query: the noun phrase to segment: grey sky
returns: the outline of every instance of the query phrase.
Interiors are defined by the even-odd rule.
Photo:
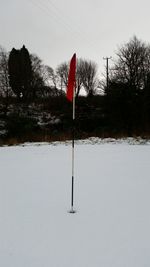
[[[104,65],[103,56],[115,56],[115,50],[117,50],[117,46],[129,40],[134,35],[146,42],[150,42],[150,4],[149,0],[139,1],[135,0],[79,0],[8,0],[0,0],[0,45],[4,46],[9,51],[13,47],[20,48],[24,43],[31,53],[36,53],[45,63],[54,68],[63,61],[69,60],[73,53],[77,52],[77,57],[81,57],[93,60],[99,65],[99,72],[104,72]]]

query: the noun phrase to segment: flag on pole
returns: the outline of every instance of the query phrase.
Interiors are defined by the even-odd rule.
[[[72,124],[73,128],[72,126],[72,178],[71,195],[71,208],[70,213],[75,213],[74,206],[74,144],[75,126],[75,91],[76,73],[76,54],[74,54],[70,62],[70,65],[68,77],[67,95],[67,99],[72,102],[73,102],[72,108],[73,108]]]
[[[72,102],[73,100],[74,92],[75,88],[76,74],[76,54],[74,54],[70,62],[70,65],[68,77],[67,95],[67,99]]]

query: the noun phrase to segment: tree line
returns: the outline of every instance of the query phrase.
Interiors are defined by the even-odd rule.
[[[140,40],[135,35],[126,43],[119,47],[115,55],[109,70],[109,77],[106,84],[106,76],[103,80],[98,78],[98,71],[97,64],[93,61],[81,58],[77,60],[76,81],[76,98],[77,120],[76,124],[77,132],[81,134],[81,138],[83,135],[114,136],[131,136],[136,135],[149,136],[150,130],[150,45]],[[5,114],[7,117],[8,106],[15,99],[17,104],[22,103],[40,102],[44,104],[44,109],[48,108],[48,111],[58,116],[61,114],[61,126],[59,131],[64,132],[71,123],[68,114],[68,110],[70,111],[71,107],[68,108],[65,97],[65,90],[67,85],[68,79],[69,62],[64,62],[58,65],[55,71],[52,67],[44,65],[41,59],[36,54],[30,54],[27,48],[24,46],[18,50],[14,48],[8,53],[4,48],[0,47],[0,96],[1,102],[5,107]],[[81,96],[83,91],[85,96]]]
[[[38,56],[34,54],[30,54],[27,48],[23,45],[22,49],[18,49],[13,48],[9,54],[4,48],[0,47],[0,95],[4,97],[13,96],[23,100],[30,99],[34,100],[34,98],[39,97],[47,97],[52,94],[57,90],[56,89],[62,92],[66,88],[67,84],[69,64],[68,62],[64,62],[59,65],[55,71],[52,67],[44,65],[42,61]],[[86,91],[87,95],[93,95],[97,85],[98,80],[97,77],[97,67],[96,63],[89,60],[78,59],[76,77],[77,97],[79,94],[82,87]]]

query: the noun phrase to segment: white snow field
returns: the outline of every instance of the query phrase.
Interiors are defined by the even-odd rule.
[[[0,263],[0,267],[150,267],[150,144],[129,144],[129,142],[106,143],[101,141],[92,145],[92,142],[78,142],[75,147],[75,209],[78,211],[74,214],[67,213],[70,208],[71,182],[71,144],[58,143],[53,144],[29,144],[24,146],[0,147]]]

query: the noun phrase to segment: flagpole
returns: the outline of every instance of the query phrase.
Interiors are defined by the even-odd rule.
[[[68,76],[68,82],[66,96],[67,94],[67,99],[72,102],[72,177],[71,194],[71,210],[68,212],[73,213],[75,213],[74,206],[74,148],[75,130],[75,96],[76,78],[76,54],[75,52],[72,58],[71,58],[69,71]]]
[[[75,137],[75,90],[73,90],[73,110],[72,125],[72,179],[71,194],[71,209],[70,213],[75,213],[74,206],[74,145],[75,141],[74,143],[75,139],[74,141]]]

